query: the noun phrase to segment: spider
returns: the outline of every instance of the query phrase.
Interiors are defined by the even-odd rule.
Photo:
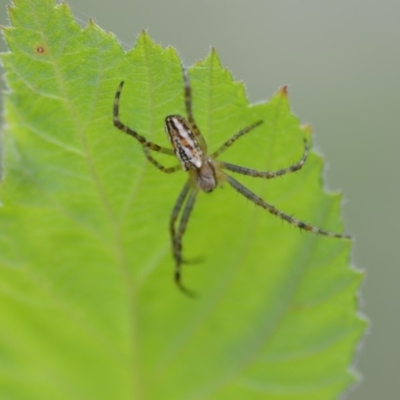
[[[136,139],[142,146],[145,156],[149,162],[164,173],[174,173],[181,169],[189,174],[188,178],[178,197],[171,213],[169,227],[175,264],[174,279],[179,289],[189,296],[193,296],[193,292],[188,289],[182,284],[181,275],[181,267],[185,260],[182,257],[182,239],[184,234],[199,191],[210,193],[222,182],[227,182],[232,188],[251,201],[274,215],[303,230],[326,236],[338,238],[350,238],[349,235],[335,233],[312,226],[285,213],[265,201],[228,174],[224,170],[243,175],[268,179],[279,177],[300,170],[306,162],[309,149],[307,140],[304,138],[304,151],[300,161],[288,167],[274,171],[261,171],[217,160],[217,158],[240,138],[261,125],[264,121],[260,120],[244,128],[235,134],[212,153],[208,154],[207,145],[194,119],[192,108],[192,90],[186,68],[182,66],[184,89],[184,99],[187,119],[179,115],[170,115],[165,118],[165,130],[173,149],[167,148],[150,141],[120,121],[119,112],[120,99],[124,81],[120,83],[115,95],[113,107],[113,122],[115,127]],[[151,151],[178,157],[179,164],[172,167],[165,167],[152,157]]]

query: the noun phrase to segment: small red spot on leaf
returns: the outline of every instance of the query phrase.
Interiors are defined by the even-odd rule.
[[[45,54],[46,52],[46,48],[40,45],[38,46],[37,46],[35,50],[37,54]]]

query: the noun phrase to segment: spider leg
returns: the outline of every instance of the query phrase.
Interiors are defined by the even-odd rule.
[[[113,122],[115,127],[138,140],[141,145],[145,148],[158,152],[165,154],[174,155],[173,149],[163,147],[145,139],[145,138],[132,129],[122,123],[119,118],[119,106],[120,98],[122,90],[124,83],[124,81],[122,81],[119,86],[115,95],[114,101],[113,112]]]
[[[226,178],[230,185],[238,192],[250,200],[257,205],[265,209],[272,214],[296,226],[301,229],[315,233],[331,237],[342,238],[351,238],[350,235],[340,234],[324,230],[310,225],[289,215],[282,212],[272,205],[267,203],[261,198],[256,195],[229,175],[226,175]]]
[[[175,224],[184,202],[189,192],[190,188],[190,182],[188,181],[184,186],[179,195],[178,199],[177,199],[171,214],[170,219],[170,234],[172,241],[173,249],[174,247],[176,233]],[[175,257],[175,252],[174,254],[174,259]]]
[[[165,173],[173,173],[182,169],[181,165],[177,165],[172,167],[165,167],[150,155],[150,151],[149,148],[145,147],[143,147],[143,150],[147,160],[160,170]]]
[[[172,242],[173,254],[175,262],[175,271],[174,278],[177,285],[183,292],[193,298],[194,294],[183,285],[181,281],[182,251],[182,238],[186,228],[191,213],[194,205],[197,193],[197,190],[191,190],[191,184],[189,180],[183,188],[176,202],[170,217],[170,233]],[[175,227],[178,216],[182,209],[183,208],[182,214],[179,222],[178,229]]]
[[[204,153],[207,153],[207,145],[196,123],[193,115],[192,106],[192,98],[190,82],[187,70],[183,65],[181,65],[183,74],[184,82],[184,94],[185,106],[188,119],[189,123],[191,127],[192,131],[200,145],[200,146]]]
[[[243,136],[257,127],[263,123],[263,121],[261,120],[243,129],[234,135],[229,139],[217,150],[211,155],[212,159],[217,157],[229,148],[234,143],[241,137]]]
[[[294,164],[289,167],[285,168],[275,171],[260,171],[249,168],[236,165],[224,162],[220,162],[220,167],[229,170],[236,173],[253,177],[259,177],[267,179],[271,179],[277,177],[282,176],[289,173],[297,171],[301,169],[305,163],[307,159],[309,149],[308,147],[308,143],[306,139],[304,139],[304,152],[302,158],[298,162]]]

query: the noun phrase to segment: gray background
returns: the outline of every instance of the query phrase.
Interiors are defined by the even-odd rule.
[[[399,167],[400,61],[400,2],[393,0],[339,0],[333,1],[313,0],[293,1],[245,0],[114,0],[110,1],[82,0],[69,0],[76,17],[83,23],[91,16],[103,29],[114,32],[127,48],[132,46],[139,31],[143,28],[147,29],[153,39],[165,46],[172,45],[178,49],[185,64],[189,65],[207,54],[211,45],[216,48],[223,64],[231,70],[235,78],[246,83],[248,95],[252,102],[267,100],[282,84],[288,84],[292,108],[302,121],[312,123],[317,145],[325,154],[328,164],[326,180],[331,189],[343,189],[347,202],[344,211],[347,222],[347,230],[357,236],[352,263],[366,271],[366,279],[361,294],[364,311],[372,320],[371,331],[365,340],[357,361],[357,368],[364,376],[364,382],[348,396],[354,400],[398,399],[400,391],[400,334],[398,285],[400,277],[400,269],[395,260],[395,244],[399,234],[400,220],[395,204],[399,201]],[[0,0],[0,24],[8,25],[4,9],[6,0]],[[0,50],[5,51],[5,44],[0,42]]]

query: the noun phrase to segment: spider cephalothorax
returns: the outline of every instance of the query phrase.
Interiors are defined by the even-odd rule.
[[[214,190],[221,181],[227,181],[234,189],[257,205],[265,209],[272,214],[304,230],[331,237],[342,238],[348,238],[350,236],[331,232],[312,226],[289,215],[279,210],[259,197],[225,172],[225,170],[248,176],[270,179],[300,170],[306,162],[308,153],[308,143],[304,138],[304,152],[302,158],[296,163],[286,168],[275,171],[260,171],[220,161],[216,161],[217,157],[232,145],[241,137],[262,124],[260,120],[236,133],[213,153],[209,155],[206,143],[193,117],[191,87],[186,69],[182,67],[184,84],[184,96],[187,119],[179,115],[166,116],[165,123],[166,132],[173,149],[160,146],[146,139],[135,131],[122,123],[119,118],[119,103],[124,82],[121,82],[115,95],[113,111],[113,122],[116,128],[134,137],[142,146],[147,160],[160,170],[166,173],[171,173],[181,170],[188,172],[189,178],[181,191],[173,209],[170,219],[170,230],[175,266],[175,281],[180,289],[189,294],[193,294],[183,286],[181,281],[182,251],[182,238],[199,191],[210,192]],[[180,164],[172,167],[165,167],[152,157],[150,151],[176,156]],[[176,226],[179,215],[180,215],[178,226]]]

